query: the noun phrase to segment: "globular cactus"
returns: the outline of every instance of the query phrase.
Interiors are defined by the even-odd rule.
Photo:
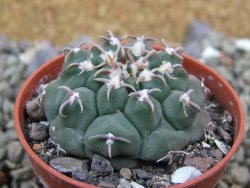
[[[128,167],[133,167],[141,161],[156,161],[165,156],[168,152],[182,149],[190,143],[198,140],[202,137],[204,128],[204,116],[202,112],[204,108],[204,102],[208,91],[203,82],[194,76],[187,73],[183,66],[182,48],[170,48],[163,39],[164,50],[158,51],[153,49],[151,44],[155,39],[127,35],[118,39],[108,30],[108,36],[100,36],[104,41],[102,45],[82,43],[78,48],[69,48],[64,51],[65,55],[63,67],[57,79],[52,81],[47,85],[42,100],[47,119],[50,123],[50,135],[53,141],[69,154],[78,157],[87,157],[91,159],[94,154],[99,154],[109,159],[115,168]]]

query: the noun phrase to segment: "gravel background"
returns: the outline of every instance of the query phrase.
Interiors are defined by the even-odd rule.
[[[15,42],[6,38],[4,35],[0,35],[0,186],[5,188],[9,187],[14,188],[18,187],[23,188],[36,188],[41,186],[37,181],[33,173],[28,159],[19,143],[14,129],[13,116],[13,108],[16,95],[21,85],[28,75],[44,62],[61,52],[62,48],[53,46],[49,41],[45,41],[38,43],[33,43],[25,41]],[[233,86],[240,97],[246,113],[247,126],[245,138],[239,150],[230,163],[225,174],[218,184],[216,188],[226,188],[231,187],[235,188],[250,187],[250,175],[249,171],[250,165],[250,135],[249,131],[250,113],[250,40],[242,40],[235,38],[226,37],[222,34],[215,31],[205,24],[195,21],[193,21],[189,28],[184,44],[185,52],[194,56],[215,69]],[[71,44],[76,44],[80,41],[85,40],[91,40],[83,36],[79,39]]]

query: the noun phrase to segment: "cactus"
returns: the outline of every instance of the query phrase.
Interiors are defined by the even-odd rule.
[[[69,155],[92,158],[95,153],[110,159],[115,168],[130,167],[137,165],[142,161],[158,161],[166,156],[168,152],[182,149],[189,144],[200,139],[204,130],[204,102],[209,91],[204,84],[204,80],[200,80],[193,75],[189,75],[183,67],[182,47],[172,48],[162,39],[164,49],[158,52],[151,47],[155,39],[128,35],[118,38],[109,31],[107,36],[100,36],[103,40],[103,45],[82,43],[78,48],[68,48],[64,50],[64,64],[58,78],[48,83],[42,98],[42,103],[44,107],[46,116],[50,124],[50,135],[53,141],[59,145]]]

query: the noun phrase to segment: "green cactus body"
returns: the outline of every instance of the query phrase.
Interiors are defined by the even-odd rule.
[[[189,74],[182,66],[183,62],[181,48],[169,48],[164,40],[165,50],[158,52],[143,43],[150,39],[142,37],[132,37],[132,46],[122,46],[121,39],[114,37],[110,31],[107,37],[102,37],[105,41],[102,46],[94,44],[89,48],[78,48],[65,50],[65,59],[63,67],[57,79],[49,82],[45,90],[45,95],[42,101],[47,118],[50,123],[50,135],[53,141],[58,144],[69,155],[92,158],[93,154],[99,154],[110,159],[115,168],[130,167],[138,165],[142,160],[151,161],[156,161],[164,156],[169,152],[182,149],[190,143],[198,140],[202,137],[204,128],[203,117],[204,102],[208,91],[203,82],[194,76]]]

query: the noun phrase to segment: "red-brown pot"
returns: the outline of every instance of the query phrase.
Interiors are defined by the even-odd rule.
[[[214,100],[223,108],[229,111],[232,115],[234,122],[235,136],[233,145],[229,152],[219,163],[199,177],[185,183],[172,186],[172,188],[181,188],[185,187],[200,188],[209,188],[214,187],[222,175],[230,159],[239,147],[244,135],[244,128],[245,124],[244,113],[238,97],[229,84],[217,73],[207,66],[199,62],[188,55],[184,55],[184,66],[188,72],[195,75],[200,78],[204,77],[206,86],[209,88],[214,95]],[[78,187],[83,188],[94,188],[95,186],[80,182],[72,179],[60,173],[53,169],[38,157],[38,156],[32,149],[27,142],[23,130],[25,125],[24,120],[24,108],[26,101],[30,99],[36,89],[42,81],[49,81],[56,78],[62,66],[64,59],[63,55],[60,55],[42,66],[28,78],[18,94],[15,105],[14,116],[15,126],[18,137],[23,147],[27,153],[31,161],[35,173],[39,179],[46,187],[55,188],[59,187],[62,188],[74,188]]]

